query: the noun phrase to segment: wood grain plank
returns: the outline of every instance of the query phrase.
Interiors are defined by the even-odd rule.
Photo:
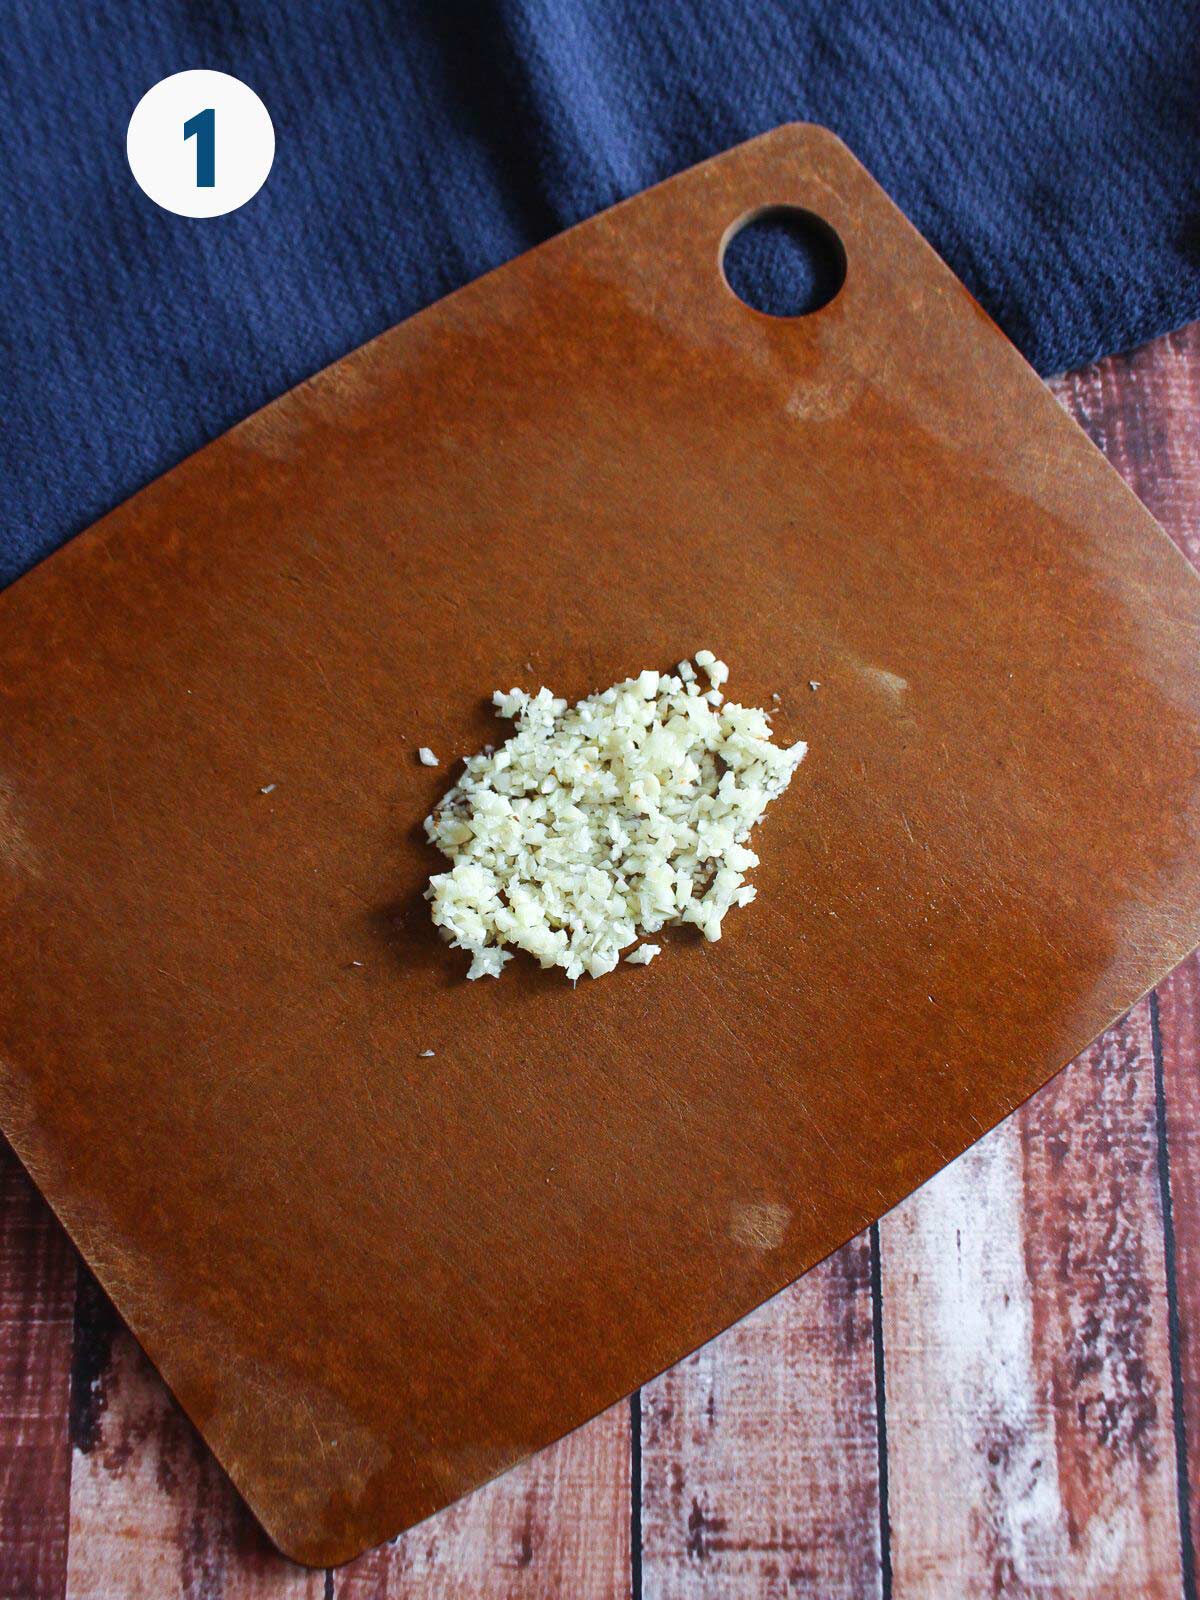
[[[288,1563],[271,1548],[216,1462],[91,1277],[80,1268],[71,1413],[70,1535],[66,1589],[67,1600],[296,1600],[323,1600],[326,1576]]]
[[[1129,354],[1099,364],[1060,382],[1059,395],[1090,429],[1116,466],[1194,565],[1200,566],[1200,323]],[[1156,1002],[1166,1136],[1162,1175],[1169,1202],[1177,1336],[1177,1406],[1180,1436],[1180,1480],[1185,1530],[1185,1578],[1188,1597],[1196,1595],[1197,1536],[1200,1531],[1200,958],[1193,954],[1159,988]]]
[[[630,1431],[628,1406],[622,1403],[402,1536],[334,1572],[332,1591],[338,1600],[563,1600],[621,1600],[630,1594]]]
[[[67,1426],[76,1257],[64,1233],[5,1143],[0,1140],[0,1595],[13,1600],[60,1600],[64,1590],[67,1550],[69,1455]]]
[[[1193,954],[1158,988],[1157,1003],[1167,1141],[1177,1325],[1177,1397],[1181,1493],[1185,1530],[1185,1564],[1188,1600],[1196,1596],[1197,1536],[1200,1531],[1200,956]]]
[[[1101,361],[1051,381],[1052,392],[1104,453],[1194,565],[1200,566],[1200,322],[1125,354]]]
[[[643,1591],[648,1600],[779,1600],[806,1595],[818,1600],[867,1600],[882,1593],[875,1372],[872,1330],[871,1245],[865,1233],[746,1319],[642,1390],[641,1509]]]
[[[1040,1094],[883,1221],[880,1227],[892,1553],[895,1600],[939,1600],[987,1594],[1055,1600],[1179,1597],[1182,1584],[1150,1006],[1145,1000]]]

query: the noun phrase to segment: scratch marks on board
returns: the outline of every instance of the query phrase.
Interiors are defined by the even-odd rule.
[[[36,852],[19,817],[15,788],[10,779],[0,775],[0,864],[27,877],[40,877],[40,868]]]

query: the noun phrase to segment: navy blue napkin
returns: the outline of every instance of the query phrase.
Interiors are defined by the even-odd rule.
[[[113,505],[263,403],[391,324],[557,230],[753,134],[798,117],[826,123],[843,137],[1042,372],[1128,346],[1200,315],[1200,0],[581,0],[100,0],[8,0],[0,33],[0,583],[11,579]],[[277,130],[276,164],[260,194],[221,220],[191,221],[161,211],[135,187],[123,154],[126,124],[135,102],[163,75],[203,65],[242,77],[264,98]]]

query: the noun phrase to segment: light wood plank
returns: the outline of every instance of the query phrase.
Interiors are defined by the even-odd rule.
[[[894,1212],[881,1225],[887,1427],[895,1600],[958,1600],[965,1595],[998,1593],[1041,1600],[1176,1600],[1182,1583],[1150,1011],[1145,1001],[1027,1105]]]
[[[0,1595],[13,1600],[59,1600],[63,1593],[66,1563],[69,1468],[68,1417],[76,1256],[60,1227],[7,1146],[0,1141]]]
[[[1129,353],[1104,360],[1052,381],[1050,387],[1059,400],[1096,443],[1194,565],[1200,566],[1200,322]]]
[[[630,1594],[630,1432],[628,1407],[624,1402],[397,1539],[333,1573],[333,1592],[338,1600],[622,1600]]]
[[[73,1422],[67,1600],[168,1600],[175,1596],[207,1600],[323,1600],[326,1575],[289,1564],[271,1548],[209,1452],[89,1276],[81,1278]]]
[[[642,1391],[642,1569],[645,1600],[865,1600],[881,1594],[879,1481],[869,1239],[864,1234],[750,1316]]]
[[[1128,355],[1104,362],[1064,384],[1064,397],[1072,407],[1102,418],[1108,455],[1194,565],[1200,566],[1200,323]],[[1174,1283],[1178,1323],[1178,1381],[1175,1401],[1181,1424],[1181,1480],[1187,1530],[1187,1593],[1195,1595],[1196,1540],[1200,1530],[1200,959],[1194,954],[1159,988],[1157,1002],[1167,1143],[1166,1176],[1171,1207]]]
[[[1194,1577],[1197,1564],[1196,1540],[1200,1532],[1200,956],[1192,955],[1157,991],[1169,1153],[1169,1180],[1172,1215],[1178,1334],[1179,1385],[1177,1399],[1182,1437],[1182,1473],[1188,1540],[1190,1595],[1195,1594]]]

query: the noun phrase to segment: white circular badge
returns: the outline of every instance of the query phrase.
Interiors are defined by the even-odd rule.
[[[145,193],[160,206],[176,214],[192,217],[215,217],[239,208],[257,193],[271,170],[276,142],[270,115],[260,98],[249,86],[224,72],[190,69],[159,80],[141,99],[132,113],[127,132],[127,156],[134,178]]]

